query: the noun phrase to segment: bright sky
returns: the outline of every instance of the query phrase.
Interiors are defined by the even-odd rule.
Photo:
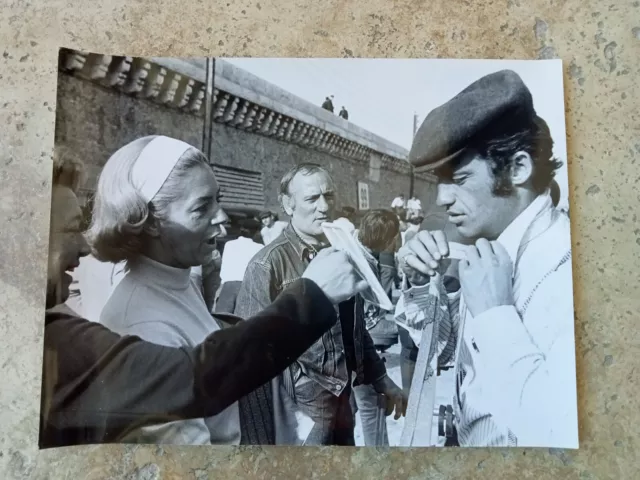
[[[444,103],[481,76],[503,69],[512,69],[520,75],[531,91],[537,113],[548,122],[555,143],[554,154],[566,164],[556,174],[562,193],[561,204],[566,206],[568,187],[563,85],[561,61],[468,60],[364,59],[272,59],[234,58],[225,60],[258,76],[269,82],[319,106],[328,95],[334,95],[335,114],[344,105],[349,113],[349,121],[408,149],[411,145],[414,113],[418,114],[418,127],[430,110]]]

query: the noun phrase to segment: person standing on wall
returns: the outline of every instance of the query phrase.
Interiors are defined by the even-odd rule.
[[[322,108],[332,113],[334,113],[333,99],[333,95],[327,97],[326,98],[322,105]]]

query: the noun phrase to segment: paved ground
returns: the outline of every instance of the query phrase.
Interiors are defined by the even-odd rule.
[[[453,381],[453,370],[449,370],[441,373],[437,380],[436,405],[451,403],[451,398],[454,384]],[[386,359],[387,372],[396,384],[401,385],[400,360],[400,346],[397,344],[388,349],[383,355]],[[390,446],[398,446],[404,424],[404,417],[396,421],[393,416],[387,417],[387,426]],[[364,440],[360,420],[356,416],[356,426],[355,435],[356,445],[360,446],[364,446]],[[437,432],[437,418],[434,422],[433,432]]]

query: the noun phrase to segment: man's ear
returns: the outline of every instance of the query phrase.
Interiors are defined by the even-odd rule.
[[[531,178],[533,174],[533,161],[529,153],[522,151],[517,151],[512,157],[512,163],[511,176],[512,184],[516,186],[521,186],[527,183]]]
[[[282,207],[287,215],[292,216],[294,203],[292,197],[288,195],[281,195],[281,203]]]

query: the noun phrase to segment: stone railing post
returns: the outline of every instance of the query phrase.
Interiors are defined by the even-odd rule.
[[[408,153],[380,138],[381,149],[369,139],[376,136],[356,127],[344,128],[344,124],[324,117],[318,106],[310,106],[318,110],[317,117],[305,106],[300,110],[279,103],[286,92],[280,91],[277,101],[272,99],[265,87],[256,86],[257,78],[238,88],[239,68],[230,76],[223,72],[235,68],[225,64],[219,79],[217,74],[212,96],[213,121],[235,128],[328,153],[335,156],[360,162],[372,162],[370,177],[379,177],[380,168],[406,173],[410,171],[406,158]],[[199,67],[198,62],[177,60],[103,55],[66,49],[62,49],[59,60],[59,68],[64,73],[117,90],[121,93],[161,104],[168,108],[175,108],[187,114],[202,116],[206,110],[203,106],[206,98],[206,72],[204,66]],[[422,174],[424,178],[433,179],[429,174]]]

